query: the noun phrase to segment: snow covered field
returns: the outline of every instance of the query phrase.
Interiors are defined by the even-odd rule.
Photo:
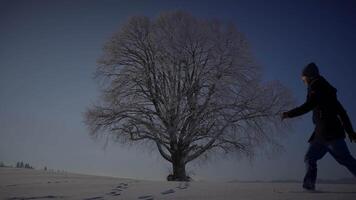
[[[234,183],[212,182],[188,182],[190,183],[139,180],[105,177],[53,172],[37,170],[20,169],[10,168],[0,168],[0,199],[10,200],[55,199],[69,199],[92,200],[110,199],[125,200],[151,200],[155,199],[180,200],[186,199],[209,200],[265,200],[269,199],[276,200],[309,200],[321,199],[326,200],[332,199],[337,200],[356,200],[356,184],[318,184],[319,192],[315,193],[309,193],[303,192],[300,188],[300,184],[294,183]]]

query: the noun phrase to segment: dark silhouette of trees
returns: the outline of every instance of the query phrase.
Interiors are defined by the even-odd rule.
[[[23,163],[23,161],[19,162],[16,163],[16,168],[23,168],[30,169],[34,169],[34,167],[33,167],[28,163]]]
[[[16,164],[16,168],[24,168],[24,164],[21,160],[21,162],[17,162]]]
[[[162,14],[155,20],[139,16],[130,18],[104,47],[104,55],[99,59],[96,75],[103,85],[103,94],[100,103],[88,109],[85,116],[85,121],[89,128],[91,136],[98,136],[107,133],[122,143],[147,142],[156,146],[161,156],[173,165],[173,173],[168,178],[172,180],[184,181],[189,179],[185,171],[186,164],[204,155],[208,155],[213,152],[227,153],[232,152],[239,152],[251,157],[256,148],[264,144],[274,145],[275,139],[274,131],[281,126],[279,114],[291,105],[291,98],[287,89],[276,81],[266,83],[261,80],[261,70],[252,57],[246,40],[243,34],[239,32],[233,24],[212,20],[198,19],[187,13],[181,12],[170,12]]]

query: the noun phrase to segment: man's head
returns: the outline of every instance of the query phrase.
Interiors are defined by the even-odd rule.
[[[320,76],[318,67],[317,67],[315,63],[311,62],[313,63],[310,63],[306,66],[304,68],[302,72],[302,79],[305,84],[308,85],[312,82],[312,80],[318,77],[319,76]]]

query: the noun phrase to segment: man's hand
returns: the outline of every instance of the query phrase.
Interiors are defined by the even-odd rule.
[[[281,120],[283,120],[287,118],[289,118],[288,115],[288,113],[287,112],[283,112],[281,115]]]
[[[354,142],[356,143],[356,133],[354,132],[348,135],[351,143]]]

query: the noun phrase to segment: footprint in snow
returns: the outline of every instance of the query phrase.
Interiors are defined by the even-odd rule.
[[[179,189],[186,189],[191,185],[187,182],[182,183],[184,182],[180,183],[179,184],[177,187]]]
[[[138,197],[138,199],[147,200],[154,200],[154,197],[151,195],[145,195],[147,196],[142,196]]]
[[[99,196],[96,197],[86,198],[83,200],[98,200],[105,199],[103,197]]]
[[[168,194],[175,193],[175,191],[176,190],[171,189],[161,192],[162,195],[167,195]]]

